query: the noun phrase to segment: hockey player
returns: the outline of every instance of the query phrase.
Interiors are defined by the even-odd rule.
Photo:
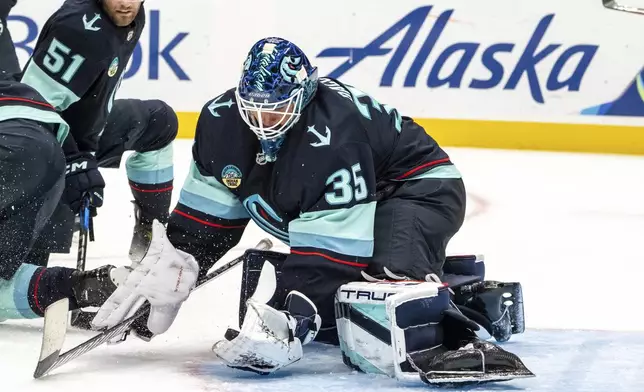
[[[178,131],[178,120],[175,112],[169,105],[160,100],[119,99],[114,101],[113,109],[108,117],[103,134],[99,138],[97,151],[95,155],[99,168],[118,168],[123,154],[127,151],[134,151],[124,163],[134,199],[135,224],[130,249],[130,259],[135,262],[141,260],[150,243],[153,221],[157,220],[163,224],[167,224],[171,201],[174,174],[173,169],[173,143]]]
[[[10,32],[7,27],[7,18],[11,9],[16,4],[16,0],[0,0],[0,80],[10,78],[13,74],[17,74],[20,70],[18,59],[15,52]]]
[[[514,355],[476,339],[474,323],[459,313],[451,312],[442,282],[446,245],[463,224],[466,194],[460,173],[440,146],[414,121],[356,88],[332,79],[317,77],[317,70],[295,44],[279,38],[265,38],[256,43],[247,55],[239,85],[206,103],[198,120],[190,173],[168,225],[168,237],[177,248],[196,256],[203,274],[238,241],[251,218],[263,229],[291,246],[288,256],[273,252],[248,253],[246,257],[273,260],[280,266],[276,292],[268,305],[251,299],[240,330],[231,330],[212,350],[231,367],[268,374],[302,358],[302,345],[314,339],[337,344],[347,339],[346,328],[336,331],[336,307],[338,289],[354,282],[401,279],[427,282],[403,303],[394,303],[391,308],[404,310],[407,315],[420,315],[419,319],[401,320],[398,325],[420,325],[414,344],[398,351],[400,355],[432,352],[413,361],[415,367],[430,373],[433,369],[456,370],[456,377],[467,376],[477,381],[528,376],[529,372]],[[381,326],[389,321],[384,317],[376,319]],[[386,335],[395,326],[388,326],[380,336]],[[373,369],[362,361],[361,370]],[[360,290],[367,293],[383,291],[379,289]],[[360,344],[350,340],[350,347]],[[425,379],[437,380],[429,374]]]
[[[85,174],[81,177],[68,176],[62,200],[35,246],[34,257],[44,266],[51,252],[68,253],[71,243],[74,215],[78,212],[82,196],[90,194],[93,212],[103,204],[103,190],[105,183],[97,167],[118,167],[123,153],[128,150],[136,151],[126,161],[126,169],[134,199],[136,220],[131,249],[131,259],[138,261],[149,244],[153,219],[165,224],[168,220],[173,178],[173,157],[172,142],[176,136],[178,125],[176,115],[168,105],[158,100],[114,100],[122,75],[139,39],[145,23],[145,12],[141,0],[67,0],[44,24],[32,55],[21,75],[21,81],[38,90],[61,114],[70,127],[70,132],[63,145],[67,164],[70,168],[82,168]]]
[[[65,158],[60,144],[66,139],[69,127],[51,105],[35,90],[28,85],[12,81],[0,81],[0,320],[41,317],[49,305],[63,298],[70,298],[70,308],[106,305],[113,316],[129,312],[132,307],[147,299],[155,310],[148,319],[148,326],[152,332],[163,333],[171,323],[181,303],[185,300],[196,281],[198,266],[194,258],[173,248],[166,238],[164,227],[156,221],[150,248],[144,258],[132,268],[107,266],[90,271],[81,271],[59,267],[46,268],[32,263],[29,257],[31,248],[58,202],[65,188]],[[94,324],[99,327],[110,325],[111,319],[100,314]],[[127,292],[129,297],[122,297],[122,292]],[[105,305],[105,300],[109,297],[110,301]]]

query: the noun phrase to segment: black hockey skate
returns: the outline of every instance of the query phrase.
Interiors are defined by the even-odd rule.
[[[72,290],[79,309],[92,307],[99,308],[117,288],[119,284],[125,277],[128,272],[126,267],[118,268],[108,265],[94,270],[86,271],[78,271],[74,272],[73,278],[75,282]],[[118,343],[125,340],[128,335],[131,334],[144,341],[148,342],[155,336],[147,327],[147,318],[139,318],[131,325],[131,329],[118,340],[112,343]],[[92,330],[91,323],[97,312],[92,311],[82,311],[80,312],[72,312],[72,326],[84,330]],[[119,271],[123,274],[119,276]]]
[[[451,256],[447,257],[444,267],[443,281],[447,282],[453,291],[453,301],[462,313],[480,325],[493,337],[499,342],[504,342],[509,340],[513,334],[519,334],[524,332],[525,328],[523,299],[521,283],[516,282],[507,283],[496,281],[485,281],[485,264],[482,256],[473,255]]]
[[[139,263],[145,256],[152,240],[152,220],[145,216],[144,212],[136,201],[133,201],[134,209],[135,222],[131,244],[129,252],[129,258],[134,263]]]
[[[525,328],[522,290],[520,282],[508,283],[494,281],[483,281],[458,287],[455,291],[454,302],[462,313],[482,326],[492,336],[499,342],[507,342],[513,334],[523,333]]]
[[[74,298],[79,308],[94,307],[100,307],[117,288],[117,283],[111,274],[115,267],[111,265],[107,265],[96,269],[87,271],[75,271],[72,276],[74,282],[72,289],[74,294]]]
[[[100,307],[117,288],[117,284],[112,276],[112,272],[116,267],[107,265],[96,269],[87,271],[75,271],[72,276],[73,282],[72,290],[75,301],[79,309],[91,307]],[[72,316],[71,325],[77,328],[87,330],[91,330],[91,322],[96,313],[94,312],[84,312],[72,312]]]

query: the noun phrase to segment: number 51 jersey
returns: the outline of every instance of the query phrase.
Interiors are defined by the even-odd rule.
[[[401,117],[394,108],[382,104],[355,88],[330,78],[321,78],[315,97],[303,111],[299,120],[287,133],[275,162],[266,163],[257,158],[261,148],[256,136],[243,121],[237,110],[234,88],[208,102],[203,108],[197,124],[191,171],[182,189],[179,202],[170,221],[168,232],[175,245],[192,254],[202,263],[208,265],[237,243],[250,218],[261,228],[291,246],[291,256],[316,257],[351,266],[364,267],[363,259],[372,257],[375,210],[382,189],[395,182],[428,178],[460,178],[460,174],[447,155],[423,129],[409,118]]]
[[[126,27],[117,27],[103,10],[99,2],[92,0],[66,0],[62,5],[45,23],[37,41],[35,50],[22,74],[21,82],[29,85],[38,91],[61,115],[70,127],[70,132],[77,146],[70,147],[69,142],[64,145],[66,153],[81,151],[96,151],[98,147],[98,139],[104,127],[124,71],[136,46],[145,24],[145,11],[142,5],[137,16],[132,24]]]

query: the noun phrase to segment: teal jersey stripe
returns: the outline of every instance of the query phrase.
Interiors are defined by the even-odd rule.
[[[309,247],[321,249],[325,249],[342,254],[361,257],[371,257],[373,253],[373,240],[360,240],[327,236],[293,232],[289,233],[291,247]]]
[[[250,216],[237,197],[215,178],[210,176],[203,176],[199,171],[194,161],[193,161],[187,178],[182,189],[179,202],[189,207],[213,216],[228,219],[248,219]]]
[[[73,91],[53,79],[45,72],[33,61],[29,61],[28,65],[22,77],[21,82],[30,86],[36,90],[53,106],[60,112],[65,110],[80,99]]]
[[[49,124],[59,124],[58,131],[56,137],[61,145],[69,133],[69,125],[64,121],[60,115],[55,112],[38,109],[30,106],[14,105],[9,106],[4,106],[0,107],[0,122],[13,119],[27,119]]]
[[[135,182],[146,184],[156,184],[168,182],[174,179],[173,162],[173,144],[171,143],[167,146],[158,150],[140,153],[136,152],[130,155],[126,162],[126,170],[128,178]]]
[[[218,201],[206,198],[192,193],[184,189],[180,193],[179,203],[180,203],[188,207],[215,217],[232,220],[237,219],[246,219],[250,217],[246,209],[240,204],[236,206],[232,206],[220,203]]]
[[[31,279],[38,267],[30,264],[22,264],[17,271],[12,279],[8,281],[0,278],[0,319],[30,319],[40,317],[31,310],[28,299],[28,292]]]
[[[127,175],[128,179],[134,182],[142,184],[160,184],[169,182],[174,179],[174,172],[173,167],[169,167],[164,169],[148,171],[132,169],[127,170]]]
[[[374,224],[375,218],[376,200],[365,204],[359,204],[347,209],[328,210],[302,213],[300,217],[289,223],[289,230],[291,246],[320,248],[347,255],[362,257],[371,257],[373,253]]]

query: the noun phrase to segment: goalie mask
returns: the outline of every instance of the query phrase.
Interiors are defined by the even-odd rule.
[[[303,110],[312,99],[317,89],[317,67],[313,67],[303,52],[295,44],[280,38],[269,37],[258,41],[251,49],[244,63],[241,79],[235,93],[241,117],[258,138],[262,149],[257,158],[258,163],[274,162],[288,130],[298,121]]]

